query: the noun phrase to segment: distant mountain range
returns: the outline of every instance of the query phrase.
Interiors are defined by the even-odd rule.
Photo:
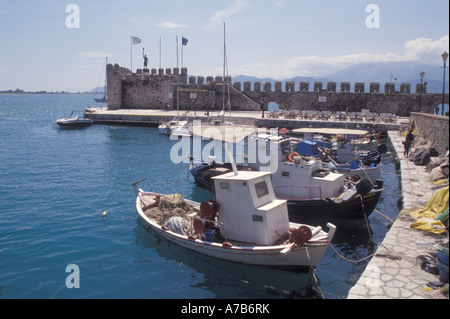
[[[105,89],[105,88],[103,85],[102,87],[98,87],[94,89],[93,89],[87,93],[94,93],[103,94]]]
[[[232,78],[232,82],[258,81],[263,82],[272,82],[272,91],[274,88],[274,83],[278,81],[282,82],[283,88],[287,81],[295,82],[295,86],[297,91],[300,82],[310,82],[310,91],[312,91],[314,82],[322,82],[325,89],[327,82],[337,82],[337,91],[340,91],[340,82],[350,82],[352,92],[355,82],[362,82],[366,83],[366,92],[368,92],[370,82],[376,82],[380,83],[380,90],[384,91],[384,83],[395,83],[398,90],[401,83],[411,83],[411,92],[415,93],[416,84],[420,82],[420,72],[426,72],[422,82],[427,82],[427,92],[432,93],[442,93],[442,89],[443,71],[442,67],[437,67],[429,65],[416,61],[406,61],[404,62],[373,62],[362,63],[349,67],[330,75],[322,77],[303,77],[299,76],[289,79],[281,80],[281,81],[269,78],[258,78],[250,76],[240,75]],[[449,72],[446,72],[446,93],[449,93],[448,84],[448,80]]]

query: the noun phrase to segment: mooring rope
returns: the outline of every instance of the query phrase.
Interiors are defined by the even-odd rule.
[[[377,252],[358,260],[351,260],[340,254],[332,244],[330,242],[330,245],[336,254],[343,259],[349,262],[354,263],[359,263],[364,261],[377,255],[390,258],[393,259],[401,259],[401,257],[397,256],[396,255],[391,253],[388,248],[381,243],[376,242],[374,241],[370,232],[370,229],[368,220],[367,215],[365,212],[365,208],[363,200],[361,195],[359,195],[363,209],[364,216],[369,236],[370,242],[383,247],[388,251],[388,254],[380,254]],[[375,211],[388,219],[393,222],[395,222],[394,221],[380,212],[378,210],[374,209]]]
[[[312,276],[316,284],[316,286],[320,294],[322,299],[324,299],[324,297],[322,291],[321,291],[319,282],[316,275],[316,270],[312,265],[311,259],[310,258],[309,251],[307,246],[305,246],[308,259],[310,264],[310,268],[311,270]]]

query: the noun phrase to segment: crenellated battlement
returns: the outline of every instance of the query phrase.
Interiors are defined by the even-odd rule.
[[[351,82],[341,82],[340,86],[335,82],[328,82],[324,84],[323,82],[313,82],[312,87],[310,82],[300,82],[298,86],[296,86],[295,82],[289,81],[285,82],[283,88],[283,82],[279,81],[273,82],[266,82],[262,83],[258,81],[252,82],[248,81],[242,82],[238,81],[232,82],[232,78],[228,77],[226,80],[227,83],[231,83],[234,88],[243,92],[262,92],[262,86],[265,85],[265,91],[272,91],[272,84],[274,84],[274,92],[325,92],[358,93],[366,93],[366,83],[360,82],[356,82],[354,85],[353,90],[351,90]],[[370,82],[368,93],[396,93],[411,94],[411,83],[401,83],[398,85],[395,83],[385,83],[383,92],[381,89],[381,84],[376,82]],[[204,76],[189,76],[189,85],[219,84],[223,83],[223,77],[219,76],[214,77],[210,76],[206,77],[206,81]],[[423,89],[422,93],[427,93],[427,83],[422,83]],[[416,84],[416,93],[421,93],[421,84]],[[313,89],[309,90],[311,86]],[[339,87],[339,91],[336,89]]]
[[[435,105],[442,101],[442,95],[427,93],[426,83],[416,85],[414,94],[409,83],[383,83],[373,82],[369,83],[359,82],[354,83],[348,82],[324,82],[317,81],[312,83],[303,81],[297,84],[293,81],[255,82],[246,81],[242,83],[238,81],[233,83],[231,77],[213,76],[188,76],[188,68],[181,68],[137,69],[136,73],[132,73],[129,69],[121,67],[117,64],[108,64],[107,69],[107,79],[108,109],[131,108],[147,108],[193,110],[222,110],[224,87],[230,98],[231,110],[260,110],[262,102],[267,110],[268,102],[276,102],[280,108],[288,110],[314,110],[343,111],[347,110],[355,112],[366,109],[381,113],[386,112],[394,113],[398,115],[408,115],[413,111],[424,111],[431,113]],[[448,101],[448,93],[445,100]]]
[[[187,68],[167,68],[137,69],[135,74],[128,69],[117,65],[112,66],[115,73],[121,73],[122,80],[133,81],[145,80],[148,77],[157,76],[176,76],[181,75],[180,84],[199,85],[214,85],[223,83],[223,76],[188,76],[188,72]],[[358,93],[366,93],[366,83],[360,82],[356,82],[352,91],[350,82],[340,82],[339,91],[337,90],[338,86],[336,82],[329,82],[325,83],[318,81],[311,86],[311,82],[301,82],[296,87],[295,82],[289,81],[285,82],[283,88],[283,82],[279,81],[274,81],[274,92],[325,92]],[[370,82],[368,93],[398,93],[411,94],[411,83],[400,83],[397,88],[395,83],[385,83],[383,92],[381,89],[381,84],[377,82]],[[231,83],[234,88],[240,91],[247,92],[261,92],[264,84],[266,92],[272,91],[272,82],[262,83],[258,81],[253,82],[249,81],[232,83],[232,77],[229,76],[225,78],[225,83]],[[416,84],[415,93],[426,93],[427,91],[427,82],[422,84],[423,90],[421,91],[421,84]]]

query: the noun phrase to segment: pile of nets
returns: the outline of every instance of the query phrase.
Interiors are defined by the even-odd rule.
[[[181,217],[183,220],[190,221],[191,218],[188,215],[194,212],[193,208],[187,204],[182,195],[178,194],[170,194],[161,198],[158,207],[154,207],[149,209],[145,211],[146,216],[153,219],[160,225],[164,225],[173,217]]]
[[[410,215],[417,220],[409,226],[412,228],[425,231],[436,234],[444,234],[448,228],[449,196],[449,187],[447,186],[439,191],[429,200],[427,204],[420,209],[412,212],[411,211]]]

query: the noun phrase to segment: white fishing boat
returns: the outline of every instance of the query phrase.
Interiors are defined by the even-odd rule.
[[[366,166],[363,162],[353,160],[347,164],[339,164],[334,162],[324,163],[324,164],[330,171],[339,173],[356,181],[362,179],[367,179],[374,183],[380,178],[382,168],[382,164],[380,163],[377,164],[375,163],[370,164],[370,166]]]
[[[77,116],[73,116],[74,111],[72,111],[71,116],[70,118],[62,118],[55,121],[55,123],[61,127],[79,128],[89,126],[93,124],[94,123],[91,119],[83,117]]]
[[[378,137],[374,137],[367,131],[362,130],[346,129],[309,128],[293,129],[292,133],[304,134],[303,139],[298,141],[297,153],[317,157],[328,163],[328,168],[349,177],[369,179],[374,183],[380,177],[382,168],[381,159],[381,155],[387,152],[387,146],[378,142],[379,138],[379,134],[374,134]],[[331,139],[322,137],[322,135],[335,136]]]
[[[299,221],[305,218],[322,216],[328,220],[343,219],[357,219],[368,217],[374,210],[383,190],[383,182],[379,180],[371,181],[362,174],[357,182],[346,179],[344,174],[333,172],[325,166],[321,160],[312,156],[300,156],[294,149],[295,145],[290,138],[284,136],[262,133],[248,135],[248,162],[241,169],[260,171],[265,171],[271,173],[271,179],[276,198],[287,200],[290,221]],[[190,170],[197,184],[213,192],[217,191],[216,186],[213,182],[214,177],[231,171],[231,166],[227,163],[218,163],[214,160],[209,162],[195,161],[191,157]],[[260,154],[269,154],[270,158],[256,156],[256,151]]]
[[[168,122],[163,122],[159,124],[158,129],[159,133],[161,134],[171,136],[174,132],[178,132],[180,134],[182,134],[188,132],[189,122],[186,120],[180,120],[177,116],[170,121]]]
[[[316,227],[289,221],[286,201],[275,197],[269,173],[252,171],[246,172],[235,171],[213,178],[216,190],[216,199],[200,203],[185,201],[190,210],[182,216],[172,217],[164,224],[147,211],[161,206],[166,195],[147,192],[137,188],[137,182],[133,184],[137,193],[136,202],[136,210],[139,218],[144,228],[169,241],[190,250],[219,259],[245,264],[286,268],[304,268],[317,267],[321,261],[334,235],[336,227],[328,222],[328,232],[324,231],[320,226]]]

